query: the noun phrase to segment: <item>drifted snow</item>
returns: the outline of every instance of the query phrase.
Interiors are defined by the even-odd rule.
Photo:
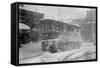
[[[47,52],[43,55],[42,56],[34,57],[22,60],[19,60],[19,63],[35,63],[48,62],[57,62],[66,60],[67,61],[72,61],[78,57],[80,57],[76,60],[88,60],[85,58],[84,57],[88,55],[84,54],[88,52],[92,54],[89,54],[93,56],[92,57],[91,59],[95,59],[95,49],[96,51],[95,46],[85,46],[87,47],[82,47],[79,49],[75,49],[67,51],[62,52],[54,53],[53,54],[49,52]]]

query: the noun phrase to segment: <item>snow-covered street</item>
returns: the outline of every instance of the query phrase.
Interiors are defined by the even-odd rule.
[[[95,49],[96,51],[95,46],[89,46],[87,47],[82,47],[79,49],[75,49],[63,52],[53,53],[55,54],[53,54],[49,52],[47,52],[43,55],[37,57],[27,58],[29,59],[20,60],[20,63],[35,63],[48,62],[55,62],[59,61],[57,62],[62,61],[70,61],[79,60],[84,60],[95,59],[96,58],[95,55]],[[92,56],[91,57],[91,55],[92,55]],[[89,58],[88,59],[88,57],[89,57]],[[80,59],[80,58],[81,58],[82,59]]]

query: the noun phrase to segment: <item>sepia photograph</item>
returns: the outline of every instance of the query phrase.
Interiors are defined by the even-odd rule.
[[[19,24],[18,31],[19,31],[18,34],[19,34],[18,39],[19,44],[18,48],[19,52],[19,64],[36,63],[41,63],[56,62],[60,62],[77,61],[96,60],[96,39],[96,9],[94,8],[89,8],[75,7],[67,6],[69,7],[56,6],[52,6],[46,5],[48,6],[43,5],[39,5],[23,4],[19,4],[19,8],[18,13],[19,11],[18,17],[19,15],[18,26]]]

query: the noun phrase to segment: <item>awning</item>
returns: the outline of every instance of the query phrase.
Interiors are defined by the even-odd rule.
[[[29,29],[31,28],[27,25],[22,23],[19,23],[19,29]]]

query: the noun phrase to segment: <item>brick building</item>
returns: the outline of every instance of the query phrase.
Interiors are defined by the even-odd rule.
[[[40,13],[27,10],[23,9],[19,9],[19,23],[23,23],[29,26],[31,29],[36,28],[40,21],[40,18],[41,20],[44,16],[44,14]]]
[[[40,18],[41,20],[44,16],[45,15],[37,12],[35,12],[23,9],[19,9],[19,26],[21,22],[22,23],[28,26],[29,26],[30,29],[20,29],[19,27],[19,37],[20,43],[24,44],[28,43],[32,41],[35,42],[39,40],[40,40],[41,37],[39,36],[42,35],[38,32],[40,32],[38,26],[39,28]]]

